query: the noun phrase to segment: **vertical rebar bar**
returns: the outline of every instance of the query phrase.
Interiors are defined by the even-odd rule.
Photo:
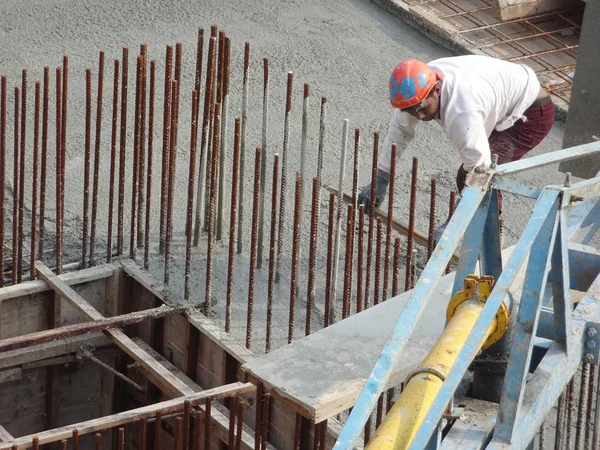
[[[210,182],[210,189],[208,215],[208,232],[207,251],[206,274],[205,314],[208,316],[211,312],[212,308],[212,268],[213,264],[212,257],[214,242],[214,224],[215,202],[216,192],[217,186],[216,173],[218,161],[218,152],[220,124],[220,104],[216,103],[214,109],[214,113],[213,142],[212,140],[213,147],[211,163]]]
[[[275,153],[274,158],[272,180],[271,218],[270,233],[269,267],[268,282],[268,295],[266,333],[266,353],[270,352],[271,346],[271,337],[272,315],[274,293],[273,293],[275,278],[276,249],[277,223],[277,208],[279,180],[279,154]]]
[[[162,450],[161,443],[161,438],[162,424],[161,426],[162,418],[162,413],[161,411],[157,411],[155,415],[154,432],[154,450]]]
[[[100,433],[96,433],[95,436],[95,450],[101,450],[102,448],[102,436]]]
[[[255,404],[254,439],[254,450],[260,450],[261,439],[262,435],[262,408],[264,397],[264,385],[260,382],[256,385],[255,398]]]
[[[15,87],[14,92],[15,96],[14,109],[14,140],[13,173],[13,202],[12,235],[12,284],[16,284],[18,281],[18,264],[17,260],[18,256],[18,229],[19,197],[19,189],[20,185],[19,178],[19,162],[20,158],[19,149],[19,134],[20,118],[19,114],[20,108],[20,89]]]
[[[190,429],[191,407],[191,403],[188,401],[184,401],[184,410],[182,424],[182,450],[188,450],[190,441]],[[193,114],[198,114],[198,110],[197,107]]]
[[[210,173],[207,166],[213,162],[208,159],[209,141],[211,119],[211,115],[214,87],[213,89],[216,59],[216,37],[211,37],[209,41],[207,64],[207,72],[204,103],[201,141],[199,163],[199,171],[198,184],[196,198],[196,205],[194,231],[194,246],[198,246],[202,224],[205,212],[206,194],[206,188]]]
[[[61,207],[61,175],[62,159],[61,140],[62,100],[62,69],[57,66],[56,71],[56,139],[55,156],[56,160],[55,173],[55,182],[56,184],[55,193],[56,229],[55,237],[56,243],[56,248],[55,252],[57,273],[60,274],[62,270],[62,230],[60,224],[62,220]]]
[[[168,193],[169,147],[170,143],[171,121],[171,110],[170,106],[171,102],[171,82],[173,74],[173,47],[169,44],[166,48],[165,71],[164,98],[163,103],[163,131],[162,154],[161,177],[160,219],[160,225],[159,252],[162,256],[164,252],[166,233],[166,213]]]
[[[145,223],[144,246],[144,269],[148,271],[149,261],[150,239],[150,219],[152,199],[152,173],[154,133],[154,115],[156,72],[156,61],[152,60],[150,65],[149,108],[148,131],[147,175],[146,188],[146,200]]]
[[[20,130],[21,134],[20,143],[20,160],[19,167],[20,171],[19,182],[19,192],[18,239],[18,251],[17,262],[18,266],[17,273],[17,283],[21,283],[23,269],[22,265],[23,259],[23,241],[24,211],[25,191],[24,193],[25,181],[25,166],[26,144],[26,130],[27,94],[27,77],[28,73],[27,69],[22,69],[21,110],[21,125]]]
[[[301,197],[302,189],[302,172],[297,172],[296,177],[295,200],[294,210],[292,247],[291,264],[290,291],[290,305],[289,312],[288,335],[288,343],[291,343],[293,340],[295,324],[295,312],[297,293],[297,276],[299,260],[300,234]]]
[[[262,409],[263,409],[262,419],[261,442],[261,450],[266,450],[267,448],[270,417],[270,410],[271,396],[268,392],[264,396],[263,405]]]
[[[125,166],[126,156],[127,119],[127,105],[128,83],[128,47],[124,45],[122,49],[121,100],[121,117],[120,126],[119,177],[117,227],[117,254],[120,255],[123,253],[123,241],[124,225],[123,221],[124,207]]]
[[[581,371],[581,375],[579,387],[579,402],[577,410],[576,430],[575,449],[579,450],[581,444],[585,439],[584,421],[587,405],[586,401],[587,387],[589,382],[590,372],[590,364],[583,364]]]
[[[211,418],[212,414],[211,412],[212,400],[211,398],[205,400],[204,423],[205,428],[204,431],[204,448],[208,450],[210,449],[211,435],[211,430],[212,422]]]
[[[33,162],[32,185],[31,227],[30,256],[30,279],[35,279],[35,271],[36,251],[37,240],[36,236],[37,218],[37,206],[38,184],[38,170],[39,148],[40,95],[40,83],[36,81],[35,88],[34,121],[34,141]]]
[[[33,450],[39,450],[39,438],[37,437],[33,437],[32,440],[32,446]]]
[[[319,211],[320,205],[320,184],[319,180],[316,176],[313,180],[312,202],[311,213],[311,225],[309,243],[309,260],[308,283],[307,295],[306,316],[305,335],[308,336],[311,332],[311,323],[312,311],[315,299],[315,271],[318,240]]]
[[[223,30],[219,30],[218,37],[218,51],[217,74],[216,95],[216,99],[217,103],[222,104],[223,94],[224,56],[225,33]]]
[[[136,231],[139,194],[140,157],[141,149],[140,137],[141,121],[141,85],[143,58],[141,55],[137,57],[136,74],[135,114],[134,117],[134,134],[133,157],[132,177],[131,200],[130,231],[130,259],[135,260],[136,254],[136,239],[137,235]]]
[[[234,140],[234,147],[232,171],[231,199],[230,212],[229,255],[227,284],[226,305],[225,331],[229,333],[231,326],[231,306],[233,294],[234,261],[235,257],[235,246],[237,205],[237,197],[239,182],[240,137],[241,125],[240,117],[235,117]]]
[[[290,120],[292,101],[293,73],[288,71],[285,114],[284,126],[283,147],[282,157],[281,180],[279,214],[278,238],[277,251],[276,274],[276,282],[280,282],[281,261],[283,249],[283,245],[285,221],[287,184],[287,157],[289,150],[289,138]]]
[[[436,178],[435,176],[431,178],[430,206],[429,221],[428,237],[427,256],[427,260],[429,260],[433,251],[434,247],[434,237],[435,221],[436,199]]]
[[[373,237],[375,221],[375,212],[373,207],[368,208],[369,218],[369,223],[367,241],[367,250],[366,273],[364,306],[366,310],[369,306],[370,283],[371,277],[371,270],[373,247]],[[379,132],[374,132],[372,169],[371,186],[370,199],[371,197],[373,203],[376,196],[375,191],[377,172],[378,158],[379,136]]]
[[[319,449],[322,450],[326,450],[327,448],[326,444],[327,430],[328,426],[327,425],[328,420],[326,418],[321,424],[320,434],[319,441]]]
[[[67,144],[66,146],[67,126],[68,94],[69,64],[68,56],[63,56],[62,81],[62,95],[61,118],[61,150],[62,154],[61,159],[60,175],[61,179],[61,191],[60,189],[61,196],[60,200],[61,214],[60,226],[61,230],[61,267],[57,269],[57,273],[62,272],[62,249],[64,233],[65,197],[65,174],[66,154]]]
[[[416,195],[418,168],[418,157],[414,156],[412,162],[411,185],[409,219],[409,227],[407,239],[407,245],[405,291],[410,290],[412,264],[413,258],[414,232],[415,226],[416,204]],[[395,165],[394,160],[391,166]]]
[[[203,59],[204,37],[204,28],[200,27],[198,31],[197,47],[196,52],[195,80],[194,84],[194,88],[199,94],[199,99],[200,97],[202,77]],[[197,113],[199,118],[199,108],[200,104],[198,104],[198,111]]]
[[[559,398],[558,403],[556,418],[555,437],[554,450],[562,450],[563,437],[564,425],[564,421],[566,397],[566,390],[561,393]]]
[[[363,278],[364,246],[364,224],[365,218],[364,205],[358,205],[359,212],[358,214],[359,218],[358,233],[357,273],[356,292],[356,313],[363,311]]]
[[[383,418],[383,407],[384,399],[383,394],[384,393],[380,394],[377,402],[376,417],[376,428],[379,428]]]
[[[60,441],[61,450],[68,450],[68,443],[66,439],[64,439]]]
[[[229,108],[229,95],[230,73],[231,45],[231,39],[225,35],[224,40],[223,84],[222,99],[222,112],[219,166],[218,173],[218,205],[216,231],[216,239],[220,241],[222,237],[224,203],[225,164],[227,151],[228,112]]]
[[[394,255],[393,270],[392,293],[393,298],[399,294],[399,278],[401,258],[401,241],[400,237],[396,237],[394,243]]]
[[[186,228],[186,253],[184,279],[184,299],[189,300],[190,291],[189,284],[190,280],[191,262],[192,230],[193,209],[195,182],[195,169],[197,146],[197,132],[198,126],[197,119],[199,95],[198,91],[194,90],[192,94],[192,108],[191,131],[191,136],[188,179],[188,194],[187,205]]]
[[[89,189],[91,145],[91,119],[92,97],[92,76],[91,69],[86,68],[86,90],[85,113],[85,133],[84,156],[84,182],[83,191],[82,236],[81,259],[81,268],[87,267],[88,236],[89,218]]]
[[[247,112],[249,81],[249,68],[250,46],[249,42],[245,41],[244,60],[243,82],[242,89],[242,105],[241,126],[240,149],[240,171],[239,178],[241,181],[239,187],[239,206],[237,240],[237,252],[241,253],[243,249],[243,229],[244,207],[244,193],[245,153],[245,142],[247,122]]]
[[[237,414],[237,426],[236,433],[235,450],[240,450],[241,446],[241,441],[243,429],[242,427],[243,423],[244,404],[243,400],[238,403]]]
[[[79,431],[76,429],[74,429],[72,433],[72,436],[73,450],[78,450],[79,446]]]
[[[112,246],[113,224],[114,200],[114,192],[116,161],[116,153],[117,133],[119,98],[119,83],[120,61],[117,59],[114,60],[113,100],[111,135],[110,166],[108,220],[107,245],[107,257],[106,259],[109,264],[112,260]]]
[[[246,347],[250,349],[252,334],[252,328],[254,301],[254,293],[255,275],[257,259],[258,233],[258,216],[260,201],[261,165],[262,153],[260,147],[256,147],[255,166],[254,193],[253,202],[252,223],[251,236],[251,249],[249,273],[248,305],[247,316]]]
[[[139,421],[139,425],[138,446],[139,450],[146,450],[147,446],[147,419],[143,416]]]
[[[566,431],[565,435],[566,443],[566,448],[571,448],[571,433],[572,415],[575,410],[574,387],[574,381],[575,376],[573,376],[570,381],[568,385],[567,392],[567,404],[568,406],[566,412]]]
[[[268,123],[269,107],[268,103],[269,99],[269,61],[265,58],[263,61],[263,99],[262,122],[262,126],[261,143],[263,151],[266,154],[268,147]],[[263,251],[264,219],[265,183],[267,177],[263,175],[263,180],[261,186],[261,202],[259,210],[259,225],[258,248],[258,254],[257,267],[262,268]],[[266,174],[266,155],[263,155],[263,165],[261,168],[263,174]],[[278,275],[279,265],[276,265],[277,275]],[[284,150],[284,162],[286,152]],[[286,118],[287,116],[287,106],[286,108]],[[279,258],[279,253],[277,253],[277,257]],[[278,276],[276,280],[279,281]],[[282,183],[284,182],[282,177]]]
[[[319,126],[319,141],[318,145],[317,166],[317,177],[322,184],[322,176],[323,158],[325,141],[326,131],[326,104],[327,100],[326,97],[322,97],[321,100],[320,123]]]
[[[305,180],[309,179],[306,172],[306,147],[308,128],[309,96],[310,94],[309,83],[304,83],[303,102],[302,125],[301,137],[300,160],[300,172]],[[300,207],[299,236],[300,242],[302,241],[303,223],[304,210],[305,184],[303,182],[300,197]],[[298,280],[302,278],[301,274],[302,264],[301,265],[302,257],[302,244],[299,245],[298,259],[299,261],[297,276]],[[297,289],[299,290],[300,283],[297,283]]]
[[[364,432],[364,436],[363,440],[365,445],[369,442],[371,437],[372,419],[372,414],[371,414],[366,422]]]
[[[591,448],[591,440],[593,425],[592,413],[594,408],[593,403],[594,394],[595,390],[596,370],[596,366],[592,364],[590,367],[590,373],[588,386],[586,416],[586,427],[584,448]]]
[[[450,192],[449,207],[448,219],[450,219],[454,213],[456,196],[456,192],[452,191]],[[448,262],[445,272],[446,274],[450,273],[450,272],[452,268],[452,262]]]
[[[395,162],[390,165],[390,176],[388,200],[388,214],[386,222],[386,228],[384,266],[382,301],[388,300],[388,293],[390,265],[391,238],[394,203],[394,191],[395,181],[396,163],[395,165],[397,148],[395,143],[392,143],[391,152],[391,161]]]
[[[181,450],[182,448],[182,422],[183,420],[181,416],[177,416],[175,419],[174,441],[174,443],[173,450]]]
[[[342,219],[343,191],[343,187],[345,176],[345,172],[347,148],[348,131],[349,123],[349,119],[344,119],[342,137],[342,146],[340,158],[340,162],[338,182],[337,203],[336,226],[333,259],[331,305],[331,321],[334,322],[338,319],[337,302],[337,276],[339,264],[340,242],[341,237]]]
[[[329,204],[328,227],[327,252],[326,286],[325,289],[324,320],[324,327],[328,327],[330,323],[331,311],[332,277],[333,263],[334,230],[335,194],[330,192]]]
[[[197,406],[195,409],[195,421],[194,432],[193,443],[194,441],[193,448],[195,450],[200,450],[202,442],[202,412]]]
[[[44,69],[44,78],[42,108],[42,124],[41,147],[41,161],[40,184],[39,224],[38,231],[39,244],[38,245],[38,251],[39,259],[43,261],[44,250],[45,224],[46,187],[47,167],[47,154],[48,132],[48,111],[49,95],[50,73],[49,68],[47,65]],[[0,287],[3,285],[0,280]],[[4,174],[2,174],[2,179],[4,179]]]
[[[2,76],[0,83],[0,262],[1,266],[0,273],[0,287],[4,287],[4,279],[3,275],[4,267],[4,253],[5,231],[5,195],[6,173],[6,113],[7,81],[6,76]]]
[[[353,160],[353,172],[352,193],[351,191],[352,198],[352,202],[355,207],[356,212],[358,207],[357,201],[358,191],[359,167],[359,161],[360,139],[360,129],[356,127],[355,132],[355,142]]]
[[[378,305],[380,298],[380,282],[381,264],[382,230],[382,224],[381,220],[378,216],[376,220],[377,226],[376,239],[375,262],[374,286],[374,290],[373,295],[374,305]]]
[[[393,387],[389,388],[386,392],[386,401],[385,414],[387,415],[393,405],[393,398],[395,394],[395,388]]]
[[[295,413],[295,425],[294,440],[294,444],[293,449],[296,450],[301,450],[301,425],[302,415],[301,417],[299,413]]]
[[[118,429],[117,446],[117,450],[124,450],[125,446],[125,431],[123,427],[119,427]]]
[[[96,124],[95,137],[94,160],[93,182],[92,203],[92,214],[90,236],[90,243],[89,264],[94,266],[95,246],[97,212],[99,188],[99,176],[100,156],[102,117],[103,95],[104,73],[104,51],[100,51],[99,56],[99,66],[97,92]]]
[[[137,247],[142,249],[144,242],[143,217],[145,201],[144,191],[145,187],[145,148],[144,144],[145,138],[145,130],[147,94],[146,84],[147,78],[147,44],[143,43],[140,52],[142,58],[140,76],[140,123],[138,132],[139,136],[139,145],[140,149],[139,154],[138,168],[137,221]]]
[[[350,307],[352,288],[352,282],[353,260],[354,250],[353,246],[354,238],[354,204],[350,203],[348,206],[346,236],[345,265],[344,266],[344,278],[342,312],[342,318],[344,319],[350,315]]]
[[[169,281],[169,264],[171,243],[173,232],[173,212],[176,166],[177,138],[179,103],[179,84],[177,80],[172,81],[173,90],[172,95],[171,128],[170,139],[169,170],[168,189],[167,206],[166,225],[165,248],[165,270],[164,283],[168,285]]]

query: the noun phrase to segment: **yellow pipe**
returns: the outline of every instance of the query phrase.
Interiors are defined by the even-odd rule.
[[[455,308],[453,316],[440,337],[420,366],[416,369],[399,398],[387,415],[366,447],[366,450],[398,450],[408,448],[456,359],[460,350],[464,345],[483,307],[492,285],[482,286],[471,278],[465,281],[465,290],[454,296],[448,309]],[[495,317],[479,347],[491,345],[487,338],[498,340],[504,332],[506,317],[501,313]]]

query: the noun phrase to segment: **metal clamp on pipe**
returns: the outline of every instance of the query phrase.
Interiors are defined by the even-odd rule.
[[[446,313],[448,324],[438,340],[420,366],[412,372],[403,391],[366,447],[367,450],[386,449],[403,450],[409,446],[450,371],[460,351],[467,339],[493,288],[494,280],[491,276],[478,277],[470,274],[464,281],[464,288],[452,297],[448,305]],[[509,308],[503,303],[490,324],[485,336],[480,345],[480,349],[489,347],[500,339],[508,327],[509,321]]]

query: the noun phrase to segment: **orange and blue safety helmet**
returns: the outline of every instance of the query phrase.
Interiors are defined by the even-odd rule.
[[[443,74],[435,71],[422,62],[416,59],[408,59],[397,65],[392,72],[389,81],[389,87],[390,101],[393,107],[401,109],[406,109],[414,106],[426,99],[433,87],[443,78]]]

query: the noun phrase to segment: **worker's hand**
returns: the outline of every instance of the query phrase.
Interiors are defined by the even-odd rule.
[[[358,198],[358,205],[363,204],[366,212],[368,212],[373,202],[375,207],[379,207],[385,198],[388,190],[389,180],[389,174],[383,171],[378,169],[375,183],[375,197],[376,197],[374,202],[371,201],[371,183],[365,186],[361,191]]]

